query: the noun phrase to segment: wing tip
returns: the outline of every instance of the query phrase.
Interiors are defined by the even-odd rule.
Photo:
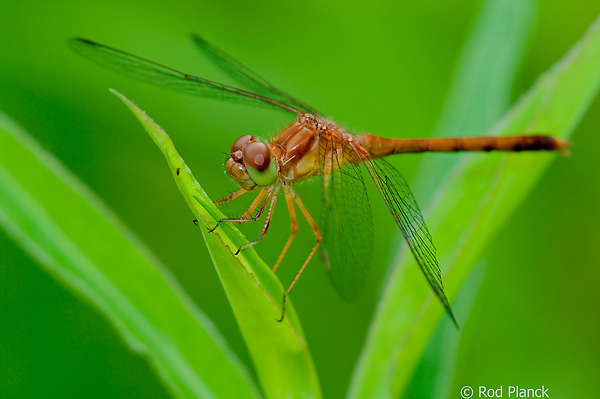
[[[191,32],[190,35],[191,39],[197,44],[203,46],[209,45],[208,44],[208,43],[203,37],[198,34],[194,32]]]
[[[457,331],[460,331],[461,329],[461,328],[456,319],[454,315],[452,310],[449,305],[445,308],[445,309],[447,313],[450,317]]]
[[[68,39],[68,43],[73,44],[82,44],[96,46],[100,46],[100,44],[91,40],[85,38],[79,37],[76,37]]]
[[[460,325],[459,325],[453,312],[449,302],[444,292],[443,288],[440,283],[439,289],[435,289],[437,288],[432,284],[432,287],[436,295],[439,299],[447,314],[451,319],[453,323],[457,330],[460,330]]]

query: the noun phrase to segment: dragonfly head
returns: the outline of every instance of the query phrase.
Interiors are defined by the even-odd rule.
[[[252,135],[243,135],[236,140],[231,147],[230,152],[230,157],[226,164],[226,170],[243,189],[250,190],[258,186],[269,186],[276,182],[277,176],[277,167],[275,158],[273,157],[269,146],[259,141],[255,141]]]

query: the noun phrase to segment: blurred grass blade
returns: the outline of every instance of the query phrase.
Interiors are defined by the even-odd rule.
[[[476,135],[489,129],[509,108],[513,82],[529,36],[534,24],[536,3],[532,0],[523,0],[516,2],[508,0],[485,0],[474,26],[465,45],[456,68],[449,95],[445,102],[443,112],[434,135],[448,137]],[[428,397],[440,399],[454,397],[451,391],[456,371],[456,363],[462,334],[457,334],[451,319],[443,318],[432,335],[406,389],[404,398]],[[431,199],[437,186],[447,178],[455,165],[462,160],[459,154],[429,154],[423,160],[415,179],[418,184],[412,185],[418,193],[424,206],[429,203],[422,198]],[[466,327],[483,275],[482,270],[478,274],[473,270],[460,288],[453,301],[453,309],[461,323],[461,328]]]
[[[452,299],[494,235],[520,203],[554,158],[556,154],[518,153],[514,154],[465,154],[444,183],[437,191],[426,218],[440,255],[440,264],[445,274],[444,281],[447,295]],[[412,258],[404,251],[399,263],[394,269],[384,290],[360,360],[356,370],[349,398],[373,397],[382,398],[401,397],[426,345],[443,314],[443,309],[431,294]],[[518,133],[550,133],[561,138],[568,138],[593,100],[600,84],[600,19],[597,19],[577,44],[535,84],[488,134],[493,135],[506,135]]]
[[[412,378],[407,386],[403,395],[394,395],[406,399],[428,398],[435,399],[448,399],[456,397],[456,392],[452,392],[456,371],[461,335],[457,333],[456,327],[450,318],[443,318],[432,335]],[[483,281],[485,268],[483,262],[479,262],[478,266],[472,270],[460,288],[452,303],[453,310],[457,319],[462,320],[467,320],[473,308]]]
[[[441,118],[433,135],[442,137],[473,136],[489,129],[509,108],[513,81],[535,18],[535,5],[533,0],[525,0],[517,2],[504,0],[487,0],[482,3],[481,9],[462,51],[455,70],[450,90],[445,102]],[[441,381],[452,383],[450,375],[454,374],[451,353],[460,341],[461,334],[457,334],[454,325],[447,329],[448,320],[439,323],[436,332],[427,343],[427,351],[436,351],[437,357],[423,357],[415,360],[411,370],[404,370],[409,376],[415,369],[414,380],[408,388],[407,396],[418,395],[427,387],[429,398],[439,393],[443,398],[444,387],[440,387]],[[425,209],[436,189],[452,172],[453,168],[465,154],[425,154],[411,186]],[[355,378],[350,392],[356,392],[360,383],[364,385],[363,390],[370,384],[384,383],[385,379],[372,378],[383,370],[389,371],[388,363],[380,362],[381,370],[371,366],[367,354],[374,355],[365,349],[355,371],[355,377],[362,373],[363,378]],[[454,309],[463,328],[470,312],[463,312],[459,309]],[[387,274],[393,272],[395,264],[391,263]],[[460,290],[469,289],[463,285]],[[432,381],[439,381],[432,387]]]
[[[175,398],[256,398],[260,396],[249,375],[229,348],[210,320],[196,308],[178,284],[151,253],[122,224],[106,206],[54,158],[42,148],[6,116],[0,113],[0,226],[45,270],[68,289],[96,307],[115,327],[131,349],[146,357]]]
[[[240,246],[248,242],[232,224],[224,223],[212,233],[208,233],[207,226],[213,227],[218,219],[225,218],[204,192],[176,150],[168,135],[149,117],[126,97],[113,90],[116,95],[131,109],[163,153],[174,176],[177,185],[193,213],[199,220],[201,230],[254,362],[264,392],[268,398],[321,398],[320,387],[299,320],[292,304],[288,297],[285,319],[281,324],[276,321],[281,315],[280,303],[283,297],[284,290],[277,278],[252,248],[245,249],[237,256],[233,255]]]
[[[445,101],[441,117],[432,136],[445,137],[476,136],[490,129],[510,107],[511,96],[514,79],[525,49],[528,37],[535,22],[536,0],[487,0],[482,3],[480,11],[459,58],[448,95]],[[447,179],[454,166],[459,163],[464,154],[440,154],[425,154],[415,176],[412,188],[418,196],[421,207],[426,208],[438,187]]]

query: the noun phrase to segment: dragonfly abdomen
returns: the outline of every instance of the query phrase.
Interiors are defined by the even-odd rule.
[[[356,141],[374,158],[378,158],[388,155],[402,153],[441,152],[450,152],[471,151],[475,152],[508,151],[514,152],[523,151],[538,151],[542,150],[563,151],[569,146],[568,142],[550,136],[538,135],[471,137],[441,138],[415,139],[391,139],[369,134],[363,134],[356,137]]]

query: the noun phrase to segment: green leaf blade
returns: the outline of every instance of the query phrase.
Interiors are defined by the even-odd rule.
[[[429,205],[426,219],[437,246],[444,277],[446,292],[449,298],[453,298],[495,234],[520,203],[556,156],[552,154],[466,154],[460,157]],[[428,341],[443,315],[443,310],[428,290],[415,262],[405,250],[399,263],[395,265],[381,298],[380,304],[358,367],[349,397],[401,397]],[[583,37],[559,62],[540,78],[528,93],[489,131],[488,135],[506,135],[521,133],[551,134],[564,139],[568,138],[594,98],[600,85],[600,20],[596,20]]]
[[[200,228],[253,360],[265,395],[269,398],[296,397],[301,398],[321,398],[321,393],[317,376],[298,317],[290,300],[287,300],[285,317],[282,323],[275,321],[281,317],[281,306],[284,290],[277,278],[252,248],[245,249],[237,256],[233,255],[240,246],[248,242],[233,224],[223,223],[213,233],[209,233],[207,227],[211,227],[224,216],[212,203],[177,152],[168,135],[150,118],[140,109],[123,95],[113,90],[116,95],[125,103],[140,121],[166,158],[178,187],[191,210],[200,220]]]
[[[68,289],[98,309],[114,325],[131,349],[147,357],[157,373],[174,396],[182,398],[224,398],[228,397],[257,398],[259,394],[246,371],[228,347],[210,320],[198,310],[173,278],[145,247],[125,228],[113,213],[54,158],[43,150],[7,117],[0,115],[0,224],[19,245],[50,274]]]

